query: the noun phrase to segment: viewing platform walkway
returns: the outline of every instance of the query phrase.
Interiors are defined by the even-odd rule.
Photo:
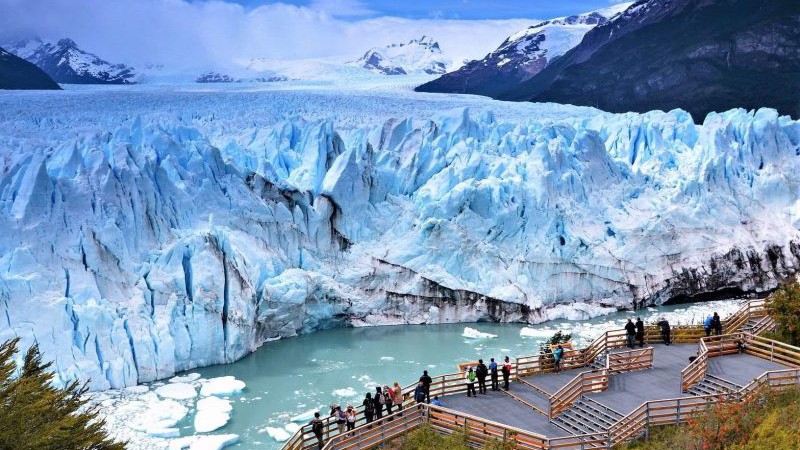
[[[561,372],[555,373],[551,354],[545,353],[517,358],[513,361],[510,390],[502,390],[492,391],[489,378],[487,393],[467,398],[463,371],[434,377],[430,396],[440,396],[442,407],[413,403],[412,396],[416,383],[404,388],[405,410],[367,425],[360,410],[356,431],[341,436],[330,419],[326,420],[325,449],[367,449],[376,447],[424,424],[443,435],[466,430],[470,444],[479,446],[491,440],[514,441],[518,449],[576,449],[609,448],[644,435],[651,426],[683,423],[713,402],[743,400],[763,387],[779,389],[800,384],[800,349],[758,336],[761,331],[775,328],[762,301],[750,301],[726,321],[725,335],[706,337],[701,326],[672,327],[672,345],[661,344],[660,331],[652,326],[646,328],[644,348],[628,349],[624,330],[607,331],[586,348],[565,353]],[[316,447],[317,441],[309,426],[305,426],[282,447],[286,450],[310,450]]]

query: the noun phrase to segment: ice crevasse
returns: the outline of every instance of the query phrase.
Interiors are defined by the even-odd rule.
[[[29,344],[37,341],[47,357],[54,358],[59,380],[88,379],[94,389],[116,388],[172,376],[175,372],[199,366],[235,361],[270,340],[335,326],[492,320],[536,323],[557,317],[588,317],[621,307],[687,298],[768,290],[796,271],[800,260],[798,229],[800,222],[800,124],[766,109],[750,113],[740,110],[710,115],[698,126],[686,112],[610,115],[570,120],[531,119],[512,122],[497,121],[490,112],[461,109],[428,120],[392,119],[382,126],[338,131],[335,121],[294,119],[271,126],[238,130],[221,145],[204,130],[176,123],[135,120],[108,133],[82,134],[47,145],[32,143],[0,160],[0,340],[19,335]]]

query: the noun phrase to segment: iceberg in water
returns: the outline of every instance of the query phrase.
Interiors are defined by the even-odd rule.
[[[232,376],[224,376],[206,380],[202,384],[200,394],[204,396],[229,396],[241,392],[246,386],[244,382]]]
[[[479,330],[465,326],[462,336],[466,338],[475,339],[479,339],[496,338],[497,335],[484,332],[480,332]]]

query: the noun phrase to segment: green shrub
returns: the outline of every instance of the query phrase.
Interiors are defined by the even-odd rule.
[[[776,322],[778,336],[782,337],[782,340],[792,345],[800,345],[800,284],[796,283],[782,284],[769,298],[766,304],[769,313]]]
[[[21,368],[17,366],[14,357],[18,352],[19,338],[0,344],[0,449],[7,450],[124,450],[125,445],[111,440],[104,430],[104,421],[98,417],[98,408],[88,406],[84,395],[88,388],[76,381],[61,389],[52,386],[53,373],[48,370],[53,363],[42,363],[39,347],[35,345],[26,352]]]

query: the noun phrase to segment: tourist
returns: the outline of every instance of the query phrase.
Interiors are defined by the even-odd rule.
[[[431,378],[428,374],[428,370],[424,370],[422,375],[418,381],[422,382],[425,390],[426,402],[430,403],[430,387],[432,383],[432,379]]]
[[[721,319],[717,312],[713,312],[712,323],[712,328],[714,332],[714,334],[718,336],[722,334],[722,326]]]
[[[393,390],[392,388],[393,396],[393,402],[395,406],[397,406],[398,411],[403,410],[403,404],[404,398],[401,386],[399,384],[396,380],[393,384]]]
[[[383,389],[384,401],[385,407],[386,405],[387,415],[391,415],[392,411],[392,407],[394,399],[394,392],[390,389],[388,385],[384,385]]]
[[[356,412],[352,404],[348,404],[345,413],[347,425],[347,432],[353,431],[356,425],[357,417]]]
[[[311,427],[312,431],[316,438],[318,442],[318,449],[322,449],[324,445],[323,437],[324,425],[323,421],[320,418],[320,413],[315,411],[314,418],[310,422]]]
[[[362,404],[364,407],[364,412],[366,423],[372,423],[375,413],[374,403],[370,393],[366,393],[365,399]]]
[[[382,391],[380,386],[376,386],[376,392],[373,398],[373,402],[374,406],[376,420],[382,419],[383,413],[383,407],[385,403],[385,399],[383,395],[382,396]]]
[[[504,363],[502,369],[502,374],[504,382],[504,389],[509,391],[509,381],[512,367],[508,355],[504,359]]]
[[[707,337],[711,335],[712,331],[713,317],[709,315],[705,318],[703,326],[704,326],[705,333]]]
[[[341,408],[341,407],[337,405],[334,412],[333,417],[336,423],[338,430],[339,434],[343,434],[345,430],[347,422],[346,414]]]
[[[479,359],[477,368],[476,369],[476,375],[478,380],[479,392],[483,394],[487,394],[486,387],[486,378],[488,375],[488,367],[484,364],[482,359]]]
[[[424,403],[426,400],[426,396],[428,391],[425,387],[423,381],[420,381],[418,385],[415,389],[414,395],[414,399],[417,404]]]
[[[634,340],[636,331],[636,327],[630,318],[625,326],[627,340],[627,344],[629,348],[634,348]]]
[[[467,380],[467,398],[472,396],[477,397],[474,386],[477,376],[473,368],[469,366],[469,369],[464,378]]]
[[[669,322],[662,316],[657,324],[660,328],[661,332],[661,336],[664,344],[669,347],[671,340],[671,334]]]
[[[494,358],[491,358],[490,361],[489,368],[491,379],[491,390],[495,391],[499,390],[498,375],[498,366]]]
[[[431,401],[431,405],[436,406],[442,406],[442,402],[440,401],[438,396],[435,396],[433,400]]]
[[[563,346],[559,344],[556,349],[552,352],[554,361],[554,369],[556,373],[560,372],[561,362],[563,355],[564,351]]]
[[[641,318],[642,317],[637,317],[637,320],[635,325],[636,327],[636,339],[639,343],[640,348],[644,347],[644,343],[645,329],[644,324]]]

